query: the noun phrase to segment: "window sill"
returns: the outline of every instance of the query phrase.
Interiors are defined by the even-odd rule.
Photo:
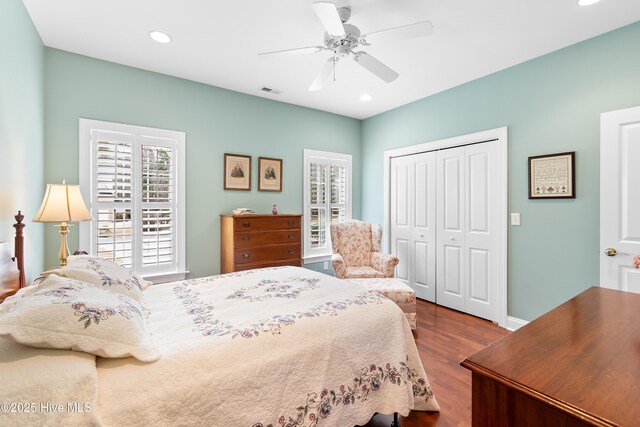
[[[303,263],[304,265],[323,262],[330,261],[331,259],[332,254],[328,254],[324,255],[318,255],[308,256],[303,258]]]
[[[190,271],[178,271],[180,272],[175,272],[155,274],[147,275],[143,276],[144,279],[153,282],[154,285],[164,283],[185,280],[187,275]]]

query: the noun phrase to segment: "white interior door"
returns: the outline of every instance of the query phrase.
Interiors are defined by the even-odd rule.
[[[404,157],[393,158],[391,162],[391,206],[390,219],[391,253],[397,256],[400,261],[396,269],[396,277],[411,283],[410,273],[412,269],[411,248],[412,224],[411,193],[412,181],[411,160],[408,156]]]
[[[640,254],[640,107],[626,109],[601,114],[600,221],[600,242],[601,246],[600,267],[600,286],[610,288],[640,293],[640,270],[632,266],[633,256]],[[606,248],[613,248],[616,253],[609,251],[610,257],[606,253]]]
[[[465,152],[465,147],[457,147],[437,152],[436,160],[437,164],[437,265],[436,269],[437,295],[437,303],[461,311],[465,311],[465,285],[467,280],[465,267],[466,261],[464,221],[465,183],[466,179]]]
[[[498,276],[499,272],[499,205],[498,144],[484,143],[438,151],[437,156],[437,254],[437,302],[442,305],[484,318],[495,321],[499,320]]]
[[[411,253],[413,269],[410,283],[416,291],[416,296],[431,302],[436,302],[436,177],[435,152],[428,152],[410,156],[412,161],[411,167],[413,174],[411,182],[412,186],[413,204],[412,208],[413,214],[412,242]]]
[[[409,156],[393,158],[391,162],[391,192],[392,196],[391,213],[391,252],[401,259],[396,271],[396,277],[406,280],[414,289],[417,297],[428,301],[435,302],[435,282],[436,278],[435,269],[435,221],[435,198],[436,190],[435,153],[429,152]]]

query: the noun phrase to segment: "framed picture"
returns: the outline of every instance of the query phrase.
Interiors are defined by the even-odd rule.
[[[251,156],[224,153],[224,190],[236,190],[251,191]]]
[[[259,157],[259,191],[282,192],[282,177],[283,173],[282,169],[283,159],[278,159],[262,157]]]
[[[554,154],[528,157],[529,181],[529,199],[551,199],[576,198],[575,187],[575,152],[567,152]]]

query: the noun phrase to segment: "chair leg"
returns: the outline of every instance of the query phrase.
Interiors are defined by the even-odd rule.
[[[393,421],[391,425],[391,427],[400,427],[400,425],[398,419],[398,414],[396,411],[393,416]]]

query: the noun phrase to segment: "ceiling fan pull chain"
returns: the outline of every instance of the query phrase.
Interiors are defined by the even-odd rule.
[[[337,55],[335,50],[334,52],[334,56],[333,65],[334,70],[333,75],[333,80],[335,83],[336,79],[336,64],[337,60],[336,55]]]

